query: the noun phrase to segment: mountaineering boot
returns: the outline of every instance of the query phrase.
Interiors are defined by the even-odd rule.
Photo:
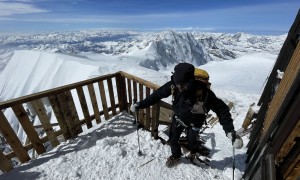
[[[166,166],[169,167],[173,167],[179,163],[180,159],[180,157],[176,158],[175,159],[172,155],[167,159],[166,164]]]
[[[190,162],[194,163],[194,162],[196,158],[196,154],[192,153],[190,153],[187,157],[186,155],[186,160],[187,158]]]
[[[210,161],[206,159],[204,160],[200,159],[197,154],[193,153],[190,153],[190,154],[185,157],[185,158],[191,162],[193,164],[199,166],[202,164],[204,164],[208,166],[211,166],[206,162],[204,161]]]

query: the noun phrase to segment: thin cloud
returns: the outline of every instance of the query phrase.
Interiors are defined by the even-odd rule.
[[[25,14],[38,13],[42,13],[49,12],[48,10],[42,9],[30,4],[23,3],[19,2],[12,2],[0,1],[0,17],[7,16],[11,16],[19,14]],[[25,1],[28,2],[30,1]]]
[[[127,14],[115,15],[102,14],[92,15],[88,15],[77,17],[72,14],[59,14],[48,16],[39,16],[35,18],[22,19],[25,21],[29,21],[38,22],[42,21],[47,22],[60,22],[64,21],[75,22],[107,22],[111,21],[112,23],[117,22],[126,22],[130,23],[135,22],[160,21],[179,19],[189,19],[212,20],[216,20],[225,18],[229,18],[261,16],[268,16],[268,12],[281,12],[285,9],[292,6],[284,3],[279,4],[273,4],[254,6],[245,6],[230,8],[215,9],[190,12],[163,13],[153,13],[134,15]],[[6,3],[5,9],[1,2],[0,4],[0,16],[4,14],[39,13],[50,12],[47,10],[42,9],[26,4],[20,4],[16,3],[13,6],[12,3]],[[20,18],[19,21],[23,21]]]

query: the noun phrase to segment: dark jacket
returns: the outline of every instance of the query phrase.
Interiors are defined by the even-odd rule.
[[[210,110],[214,111],[217,115],[222,126],[226,134],[234,130],[233,121],[228,107],[221,99],[217,98],[215,94],[209,89],[205,87],[207,86],[199,81],[194,80],[189,83],[189,87],[187,91],[181,93],[181,92],[175,90],[174,97],[173,109],[174,115],[181,119],[181,120],[187,124],[193,124],[197,127],[201,127],[206,117],[204,114],[194,114],[190,111],[197,100],[196,93],[197,89],[202,88],[203,90],[203,95],[205,100],[204,103],[204,107],[207,113]],[[139,103],[139,109],[146,108],[158,102],[162,99],[172,95],[171,91],[172,81],[169,81],[155,91],[149,96]]]

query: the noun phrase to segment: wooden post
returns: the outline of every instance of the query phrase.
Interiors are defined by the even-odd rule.
[[[134,100],[138,101],[137,94],[137,82],[135,81],[133,81],[133,93],[134,97],[133,95],[134,99]]]
[[[212,117],[208,122],[208,124],[209,122],[212,127],[219,121],[219,118],[217,117]],[[230,101],[227,105],[230,111],[233,107],[235,105],[231,102]]]
[[[129,108],[131,106],[132,102],[132,95],[131,80],[129,79],[127,79],[127,84],[128,92],[127,90],[128,94],[128,98],[129,102],[128,101]]]
[[[242,125],[243,129],[246,130],[247,130],[249,125],[251,124],[252,118],[254,114],[254,111],[253,111],[251,106],[250,106],[247,113]]]
[[[122,93],[121,84],[121,77],[120,79],[121,75],[119,74],[118,74],[115,79],[116,81],[117,91],[118,97],[119,107],[119,111],[122,112],[123,110],[123,105],[122,107],[123,103],[123,97],[121,91]]]
[[[151,128],[151,132],[152,136],[156,139],[158,138],[158,130],[159,122],[160,106],[158,102],[157,104],[153,105],[152,108],[152,115]]]
[[[128,111],[128,102],[126,88],[127,90],[126,85],[125,78],[121,76],[120,75],[121,79],[122,91],[124,97],[123,100],[123,105],[125,110]]]
[[[107,81],[109,93],[111,105],[112,113],[114,115],[118,114],[116,112],[116,107],[114,95],[112,82],[111,78],[108,78]]]
[[[0,170],[3,172],[7,172],[11,170],[12,168],[13,170],[13,167],[10,162],[5,156],[1,150],[0,151]]]
[[[35,111],[35,112],[39,118],[40,121],[50,142],[52,146],[53,147],[57,147],[55,146],[59,145],[59,142],[56,136],[52,127],[49,119],[47,115],[42,102],[41,99],[37,99],[39,100],[35,100],[31,101],[31,103]]]
[[[133,81],[133,88],[132,86],[133,90],[133,101],[136,101],[134,103],[138,101],[137,94],[137,82],[135,81]]]
[[[120,112],[124,111],[122,110],[127,110],[127,105],[126,90],[126,86],[124,80],[124,78],[120,75],[122,74],[118,74],[116,78],[116,82],[118,95],[119,104]]]
[[[140,123],[144,125],[144,127],[146,123],[145,122],[144,113],[144,109],[140,109],[139,112],[139,119]],[[141,84],[139,84],[139,101],[142,101],[144,99],[143,96],[143,85]]]
[[[30,158],[28,154],[26,149],[24,148],[19,139],[10,125],[2,111],[1,109],[0,111],[0,131],[3,136],[14,152],[18,158],[22,163],[26,162],[30,160]]]
[[[73,137],[77,136],[76,127],[73,120],[70,110],[68,106],[68,103],[66,102],[65,93],[62,93],[57,95],[63,117],[67,125],[68,129],[71,134],[71,137]]]
[[[63,110],[62,112],[62,108],[60,104],[57,96],[55,95],[51,95],[53,96],[49,96],[48,98],[53,110],[59,125],[63,133],[64,139],[67,140],[71,138],[72,136],[67,124],[67,120],[65,120]]]
[[[100,95],[102,103],[103,111],[105,119],[108,120],[109,118],[108,108],[107,106],[106,95],[105,93],[103,81],[99,81],[98,84],[100,92]]]
[[[21,125],[26,133],[29,140],[32,144],[34,148],[38,154],[42,154],[42,153],[46,152],[46,150],[42,142],[33,126],[33,125],[30,121],[29,117],[28,117],[26,112],[21,104],[19,104],[12,107],[12,108]]]
[[[150,121],[151,123],[150,116],[150,107],[146,108],[146,121],[145,125],[148,130],[150,130]],[[150,96],[150,88],[146,87],[146,97]]]
[[[88,129],[92,127],[92,124],[90,116],[88,109],[87,103],[86,100],[82,86],[78,87],[77,86],[76,91],[77,91],[81,106],[85,120],[86,124],[88,128]]]
[[[71,92],[72,91],[67,91],[63,94],[65,94],[65,99],[67,103],[69,110],[71,114],[71,119],[72,117],[74,127],[73,127],[75,131],[76,135],[78,135],[78,134],[83,132],[81,125],[75,105]]]
[[[97,124],[101,123],[100,113],[99,110],[97,101],[94,88],[93,84],[89,84],[88,87],[89,92],[93,108],[96,121]]]
[[[262,136],[260,137],[264,137],[276,116],[280,115],[280,109],[282,104],[287,97],[287,93],[288,93],[290,88],[292,87],[293,83],[297,77],[298,73],[296,73],[300,71],[300,65],[299,61],[300,57],[300,43],[298,43],[296,48],[285,71],[285,73],[274,95],[272,100],[269,105],[264,121]]]

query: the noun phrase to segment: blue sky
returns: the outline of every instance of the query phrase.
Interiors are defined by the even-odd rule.
[[[300,0],[168,0],[170,1],[162,0],[0,0],[0,32],[29,32],[79,30],[94,29],[115,29],[145,31],[159,31],[168,29],[181,30],[194,30],[216,32],[245,32],[255,34],[283,34],[288,32],[300,8]]]

